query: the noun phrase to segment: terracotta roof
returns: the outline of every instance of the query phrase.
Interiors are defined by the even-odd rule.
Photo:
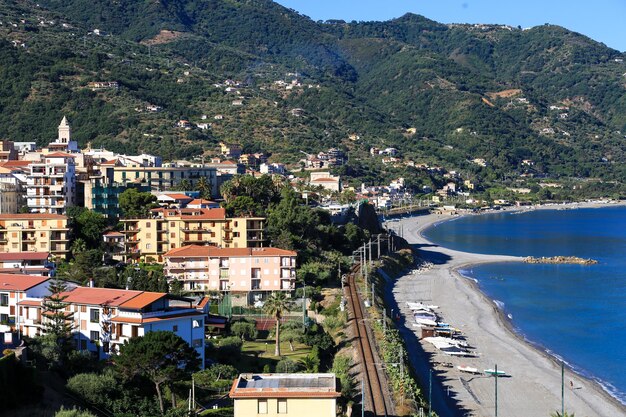
[[[166,193],[168,194],[163,194],[161,195],[167,196],[176,200],[185,200],[190,199],[188,200],[193,200],[193,197],[190,197],[184,194],[176,193]]]
[[[141,309],[158,300],[166,296],[166,293],[148,292],[144,292],[129,300],[120,305],[121,308],[136,309]]]
[[[297,256],[297,252],[282,249],[269,247],[261,248],[219,248],[212,246],[188,245],[182,247],[169,250],[164,256],[169,257],[226,257],[269,256]]]
[[[100,165],[114,165],[116,164],[118,160],[116,159],[112,159],[114,160],[111,160],[100,163]]]
[[[222,208],[196,208],[174,209],[157,208],[150,211],[157,212],[162,212],[164,217],[180,217],[185,220],[195,219],[224,220],[226,217],[226,211]]]
[[[12,253],[0,253],[0,261],[25,260],[47,260],[50,254],[49,252],[14,252]]]
[[[55,214],[45,213],[21,213],[19,214],[0,214],[0,220],[53,220],[51,219],[67,220],[67,216]]]
[[[195,199],[188,203],[188,207],[190,205],[202,205],[217,204],[216,202],[208,200],[202,199]]]
[[[205,307],[210,301],[210,298],[206,296],[205,296],[196,304],[196,308],[200,308],[201,309]]]
[[[34,306],[38,307],[41,306],[42,300],[40,299],[25,299],[20,301],[19,300],[19,305],[22,306]]]
[[[5,166],[0,166],[0,173],[5,174],[9,174],[13,172],[14,170],[9,168],[3,167]]]
[[[140,291],[102,288],[80,287],[76,287],[76,288],[65,293],[66,297],[65,302],[77,304],[96,305],[120,306],[126,302],[143,293]]]
[[[31,288],[47,281],[50,277],[45,277],[21,274],[0,274],[0,291],[25,291]]]
[[[7,161],[2,164],[3,167],[8,168],[22,168],[22,169],[26,168],[34,161],[22,160],[10,160],[12,161]]]
[[[242,374],[234,381],[229,394],[230,398],[337,398],[341,395],[337,390],[335,376],[334,374],[295,374]]]
[[[44,157],[67,157],[76,158],[76,155],[73,155],[68,153],[60,152],[56,152],[52,153],[44,155]]]
[[[340,181],[338,179],[328,178],[319,178],[311,181],[312,182],[336,182]]]
[[[108,236],[123,237],[124,235],[123,233],[115,231],[109,231],[104,234],[104,236]]]

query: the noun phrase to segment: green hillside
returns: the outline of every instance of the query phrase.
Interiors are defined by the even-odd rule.
[[[70,116],[78,142],[128,152],[142,151],[157,153],[169,158],[211,153],[219,140],[240,140],[247,151],[267,151],[276,159],[296,163],[302,152],[316,152],[336,145],[349,151],[351,162],[342,173],[376,181],[404,170],[383,168],[378,159],[368,157],[369,146],[398,148],[406,159],[447,166],[479,179],[496,180],[529,171],[536,175],[625,179],[623,138],[626,133],[626,56],[586,37],[555,26],[540,26],[529,30],[489,25],[445,25],[411,14],[386,22],[315,22],[268,0],[192,0],[130,1],[43,0],[38,3],[21,0],[0,4],[0,135],[15,140],[49,141],[62,114]],[[91,91],[87,86],[90,81],[119,81],[119,90]],[[178,119],[212,123],[209,130],[175,128]],[[243,82],[237,91],[227,92],[223,83],[227,78]],[[297,80],[301,84],[291,90],[276,82]],[[485,168],[469,161],[478,158],[488,161]],[[161,106],[161,112],[145,111],[147,105]],[[348,139],[352,133],[360,136],[356,142]],[[533,160],[532,169],[523,160]]]

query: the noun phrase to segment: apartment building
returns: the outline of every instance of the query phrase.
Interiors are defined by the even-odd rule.
[[[18,273],[27,275],[44,276],[49,276],[54,275],[56,265],[51,260],[51,256],[49,252],[18,252],[12,253],[0,253],[0,273]]]
[[[0,214],[0,253],[5,252],[50,252],[52,256],[65,259],[69,251],[69,245],[67,221],[67,217],[62,215],[41,213],[28,213],[26,214]]]
[[[0,333],[3,342],[9,344],[14,342],[13,333],[19,328],[22,334],[28,336],[33,336],[38,334],[41,322],[41,313],[40,309],[41,297],[45,296],[48,292],[48,277],[37,276],[18,274],[10,274],[0,273]],[[39,307],[31,310],[30,305],[36,302]]]
[[[68,304],[65,311],[71,314],[71,318],[76,349],[90,351],[101,360],[119,352],[119,347],[132,337],[142,336],[151,331],[170,331],[178,335],[197,351],[204,365],[204,321],[209,308],[205,298],[198,304],[192,299],[177,297],[164,293],[85,287],[74,287],[62,294]],[[0,332],[5,343],[15,342],[14,333],[31,337],[42,334],[45,318],[42,305],[45,296],[49,294],[47,277],[12,274],[0,274]]]
[[[53,153],[40,155],[39,160],[30,163],[27,176],[26,191],[27,205],[30,212],[37,213],[43,213],[64,214],[67,208],[76,204],[76,170],[74,160],[75,156],[71,154],[63,152],[55,152]]]
[[[89,180],[81,182],[84,192],[84,206],[87,208],[103,215],[108,219],[118,219],[122,214],[119,204],[119,196],[128,189],[133,188],[140,192],[150,192],[151,189],[149,185],[141,183],[129,183],[125,184],[115,183],[106,183],[100,178],[90,178]]]
[[[185,290],[191,292],[202,292],[210,290],[244,293],[248,294],[248,304],[264,299],[272,291],[291,291],[295,288],[297,252],[274,248],[219,248],[208,246],[191,245],[171,250],[164,255],[165,260],[164,273],[171,280],[176,279],[182,282]]]
[[[209,245],[228,248],[262,247],[266,243],[265,234],[265,218],[258,217],[240,218],[227,218],[224,208],[205,209],[178,209],[160,208],[152,210],[152,217],[144,219],[123,219],[127,255],[127,259],[151,259],[157,262],[163,262],[163,255],[170,250],[192,244]]]
[[[74,335],[77,349],[90,351],[102,359],[119,352],[119,347],[132,337],[142,336],[151,331],[171,331],[181,337],[198,352],[204,365],[204,319],[207,312],[197,309],[193,300],[162,293],[102,288],[78,287],[64,294],[66,303],[70,304],[66,310],[73,313]]]
[[[234,401],[234,417],[244,417],[261,415],[271,417],[333,417],[337,416],[336,401],[340,394],[337,387],[335,374],[302,374],[295,373],[291,374],[241,374],[233,383],[229,395]]]

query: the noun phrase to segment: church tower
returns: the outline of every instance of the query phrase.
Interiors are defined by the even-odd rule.
[[[71,128],[68,121],[66,117],[64,116],[59,126],[58,127],[58,138],[57,143],[69,144],[69,143],[71,139]]]

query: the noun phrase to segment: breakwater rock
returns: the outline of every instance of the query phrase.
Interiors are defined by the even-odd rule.
[[[589,265],[593,265],[598,263],[598,261],[593,259],[588,259],[572,256],[555,256],[553,257],[528,257],[524,258],[524,263],[539,264],[570,264]]]

